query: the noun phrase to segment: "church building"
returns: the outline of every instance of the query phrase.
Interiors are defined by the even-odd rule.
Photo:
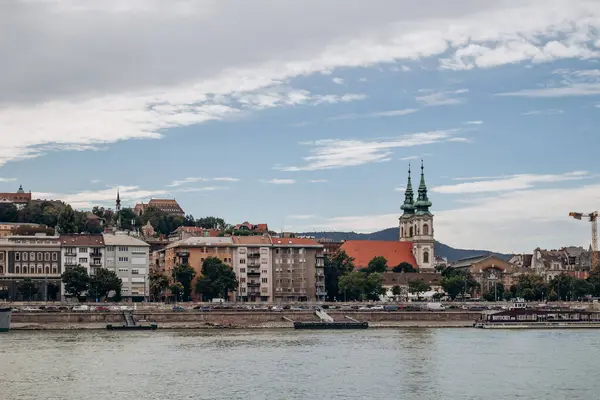
[[[399,219],[399,241],[348,240],[339,248],[353,258],[357,269],[365,268],[373,257],[382,256],[386,258],[389,270],[403,262],[407,262],[421,272],[434,272],[435,265],[433,215],[429,210],[432,204],[429,200],[425,180],[423,163],[421,163],[421,177],[416,202],[411,181],[411,171],[409,167],[407,184],[404,201],[401,207],[402,213]]]
[[[415,203],[411,180],[411,171],[409,166],[407,187],[405,193],[405,199],[401,208],[403,212],[399,219],[399,240],[402,242],[408,242],[412,243],[412,251],[420,270],[423,272],[433,270],[435,266],[433,216],[429,209],[432,205],[428,198],[427,187],[425,181],[423,163],[421,163],[421,175],[417,199]]]

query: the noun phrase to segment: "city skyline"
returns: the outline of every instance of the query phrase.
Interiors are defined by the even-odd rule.
[[[0,41],[9,62],[0,67],[0,135],[5,143],[0,154],[0,191],[13,192],[21,185],[35,197],[63,200],[78,208],[113,207],[118,188],[124,207],[153,198],[176,198],[186,212],[197,217],[215,215],[231,223],[268,223],[273,230],[370,232],[398,226],[409,162],[414,172],[423,158],[438,241],[460,248],[481,248],[505,252],[530,252],[536,247],[589,246],[590,225],[568,218],[569,211],[590,212],[600,208],[600,178],[596,150],[600,140],[594,129],[600,110],[600,4],[586,1],[543,1],[479,3],[458,0],[450,6],[440,2],[379,1],[366,7],[355,1],[331,1],[324,5],[317,1],[289,2],[284,8],[260,1],[240,6],[236,14],[218,2],[180,3],[107,1],[102,3],[17,2],[0,6],[0,29],[11,29]],[[18,32],[27,46],[14,47],[7,41]]]

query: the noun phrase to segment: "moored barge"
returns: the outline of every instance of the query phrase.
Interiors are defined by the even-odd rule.
[[[600,311],[592,311],[560,310],[528,309],[512,309],[510,310],[487,314],[482,314],[482,318],[474,324],[474,327],[485,329],[531,329],[548,328],[552,329],[561,328],[600,328]]]
[[[11,315],[12,309],[10,308],[0,308],[0,332],[8,332],[10,328],[11,320]]]

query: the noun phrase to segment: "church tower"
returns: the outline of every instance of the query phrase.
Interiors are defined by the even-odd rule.
[[[404,203],[401,208],[404,212],[400,218],[400,241],[405,241],[412,242],[413,246],[413,254],[417,262],[418,269],[422,272],[432,272],[435,266],[433,216],[429,209],[432,205],[428,198],[427,187],[425,181],[423,160],[421,163],[421,177],[418,189],[418,194],[416,202],[412,199],[414,195],[411,182],[411,172],[409,166],[409,174]]]

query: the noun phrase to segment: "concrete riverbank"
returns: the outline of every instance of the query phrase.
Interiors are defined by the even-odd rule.
[[[319,321],[318,317],[311,311],[279,312],[255,312],[216,311],[208,312],[188,311],[184,312],[134,312],[134,318],[138,321],[145,321],[156,322],[160,329],[214,329],[218,328],[237,329],[280,329],[293,328],[292,323],[285,318],[295,321]],[[336,321],[348,321],[348,317],[361,321],[369,322],[371,328],[429,327],[459,327],[472,326],[474,321],[480,317],[480,312],[451,311],[435,312],[353,312],[330,311],[329,315]],[[62,312],[58,313],[40,312],[15,312],[12,316],[11,330],[62,330],[105,329],[107,324],[120,324],[124,322],[124,314],[117,312]]]

